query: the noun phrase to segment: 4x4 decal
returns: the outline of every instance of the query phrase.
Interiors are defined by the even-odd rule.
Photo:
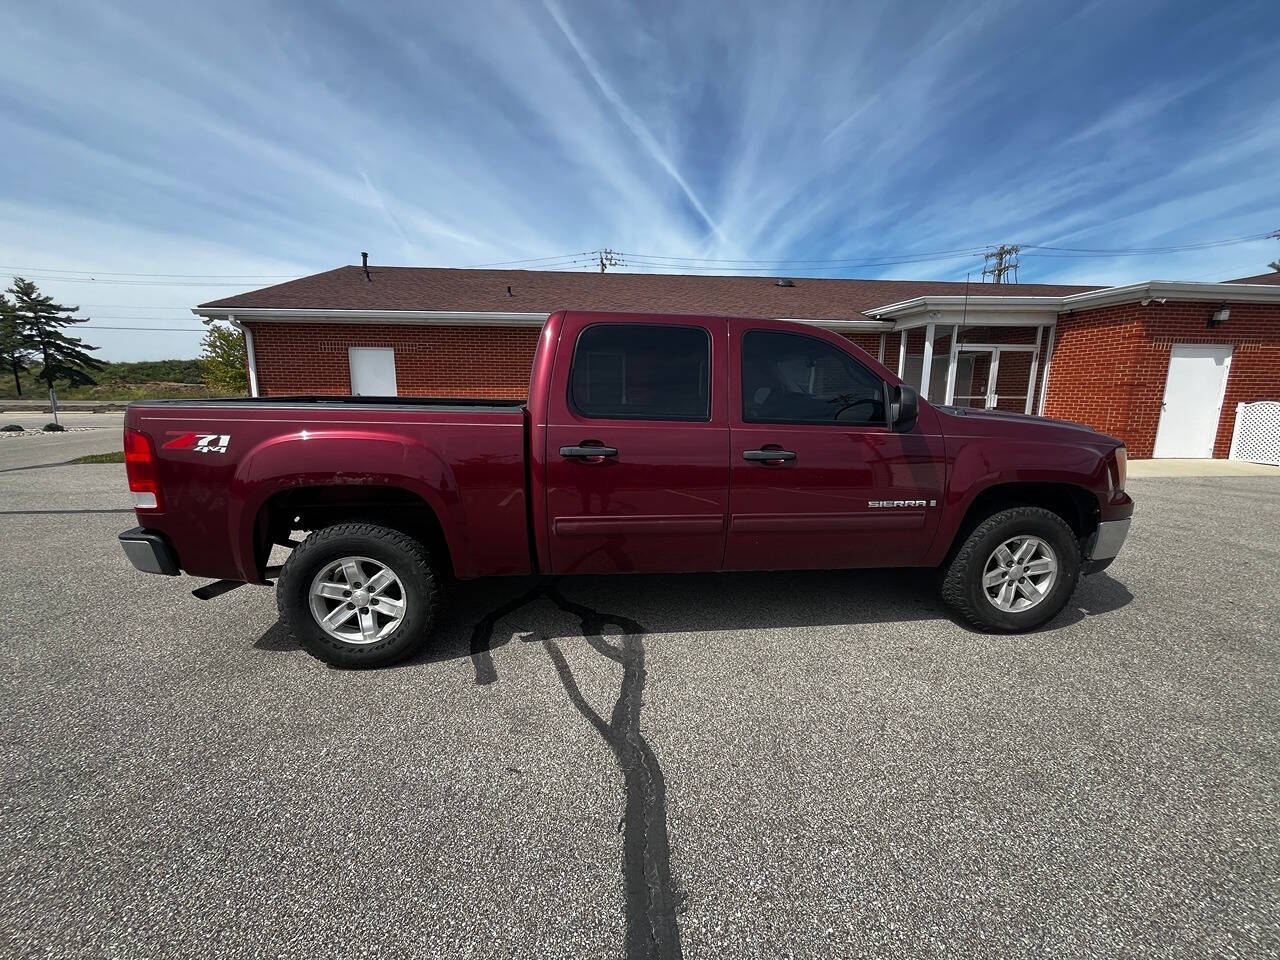
[[[198,453],[207,453],[226,454],[229,445],[230,435],[209,435],[192,432],[177,433],[169,432],[173,438],[163,443],[163,448],[170,449],[191,450]]]

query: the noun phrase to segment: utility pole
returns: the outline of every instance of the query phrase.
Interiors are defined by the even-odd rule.
[[[614,267],[623,265],[620,257],[610,249],[604,249],[597,252],[600,271],[602,273],[606,272],[607,267],[614,266]]]
[[[984,259],[989,265],[983,268],[982,274],[984,281],[987,276],[992,277],[992,282],[997,284],[1006,283],[1005,277],[1012,273],[1013,283],[1017,283],[1018,261],[1017,256],[1020,250],[1020,245],[1002,245],[984,254]]]

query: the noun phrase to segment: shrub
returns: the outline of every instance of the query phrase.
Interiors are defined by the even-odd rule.
[[[0,428],[0,432],[24,432],[24,428],[20,425],[11,423]]]
[[[52,422],[48,423],[42,428],[44,432],[65,432],[65,428],[59,424]]]

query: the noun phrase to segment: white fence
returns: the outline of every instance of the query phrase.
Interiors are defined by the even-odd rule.
[[[1280,465],[1280,401],[1260,401],[1253,403],[1241,403],[1237,405],[1235,425],[1229,457],[1231,459],[1276,465]]]

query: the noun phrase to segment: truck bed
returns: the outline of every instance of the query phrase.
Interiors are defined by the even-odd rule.
[[[525,484],[526,413],[523,402],[463,399],[288,396],[284,397],[149,401],[129,405],[124,427],[145,433],[155,447],[158,480],[163,499],[158,510],[138,510],[139,525],[163,533],[172,544],[183,572],[199,576],[261,583],[268,549],[266,523],[273,509],[310,489],[359,487],[352,499],[375,487],[418,498],[432,508],[450,543],[467,545],[452,556],[455,574],[473,577],[475,571],[525,573],[531,569]]]
[[[163,406],[202,407],[237,407],[254,406],[318,408],[387,407],[420,410],[431,410],[461,408],[471,410],[484,410],[507,411],[513,408],[523,408],[527,402],[523,399],[395,397],[312,395],[282,395],[267,397],[240,397],[185,399],[162,399],[139,401],[130,405],[140,407]]]

